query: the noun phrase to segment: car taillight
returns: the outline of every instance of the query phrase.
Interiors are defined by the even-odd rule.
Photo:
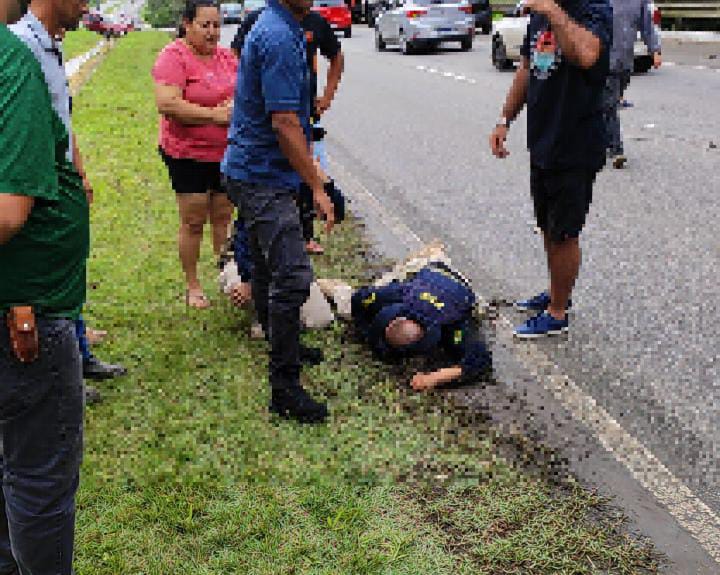
[[[427,14],[427,10],[409,10],[406,12],[406,16],[411,19],[416,18],[423,16]]]
[[[659,8],[656,8],[653,14],[653,22],[656,26],[660,26],[662,18],[661,11]]]
[[[472,14],[472,6],[470,5],[463,5],[461,6],[460,7],[460,11],[466,14]]]

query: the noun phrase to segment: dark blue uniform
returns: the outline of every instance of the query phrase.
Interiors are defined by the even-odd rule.
[[[469,383],[492,366],[491,356],[480,336],[478,323],[473,317],[473,308],[477,300],[470,287],[460,278],[442,264],[431,264],[403,282],[393,281],[388,286],[360,288],[352,296],[352,315],[360,332],[374,350],[382,357],[405,357],[413,355],[428,355],[442,348],[462,369],[462,381]],[[385,330],[389,323],[397,317],[404,317],[420,324],[424,330],[424,337],[415,344],[403,347],[390,347],[385,340]]]

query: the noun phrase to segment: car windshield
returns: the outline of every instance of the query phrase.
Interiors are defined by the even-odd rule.
[[[315,8],[320,7],[336,7],[344,5],[344,0],[315,0],[313,4]]]

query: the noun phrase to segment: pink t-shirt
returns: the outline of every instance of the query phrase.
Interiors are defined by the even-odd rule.
[[[231,51],[222,47],[217,47],[212,59],[205,61],[198,58],[182,39],[177,39],[165,47],[159,55],[152,70],[152,76],[157,83],[176,86],[182,89],[183,98],[189,102],[207,107],[214,107],[233,97],[236,80],[238,64],[237,59]],[[162,116],[160,126],[160,147],[171,157],[181,159],[191,159],[208,162],[218,162],[222,160],[227,143],[228,127],[215,124],[197,125],[185,125],[173,119]]]

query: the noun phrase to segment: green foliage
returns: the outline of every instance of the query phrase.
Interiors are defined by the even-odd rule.
[[[176,249],[177,211],[164,167],[157,154],[157,122],[150,68],[169,35],[154,31],[128,35],[112,50],[76,99],[74,121],[87,170],[95,187],[88,320],[110,331],[110,341],[94,351],[105,360],[125,362],[131,374],[102,386],[105,402],[88,410],[86,418],[86,448],[79,494],[76,567],[78,575],[200,575],[241,573],[251,575],[458,575],[508,573],[642,573],[635,567],[648,557],[646,550],[616,534],[613,525],[591,519],[600,502],[583,491],[562,494],[504,465],[485,429],[463,428],[445,394],[430,396],[408,393],[405,376],[379,363],[339,325],[309,335],[306,341],[325,349],[326,362],[306,372],[306,384],[315,396],[327,398],[333,416],[327,425],[307,427],[269,417],[265,344],[248,338],[249,316],[233,309],[213,287],[215,271],[208,244],[203,247],[201,273],[214,306],[206,311],[186,310]],[[367,266],[357,222],[350,219],[326,243],[327,255],[314,260],[318,276],[346,278],[358,284]]]
[[[144,19],[154,27],[160,28],[177,26],[180,20],[180,16],[185,3],[185,0],[147,0],[144,12]]]
[[[63,55],[66,62],[77,56],[84,54],[98,44],[102,40],[101,36],[96,33],[87,30],[79,29],[79,30],[68,32],[63,41]]]

